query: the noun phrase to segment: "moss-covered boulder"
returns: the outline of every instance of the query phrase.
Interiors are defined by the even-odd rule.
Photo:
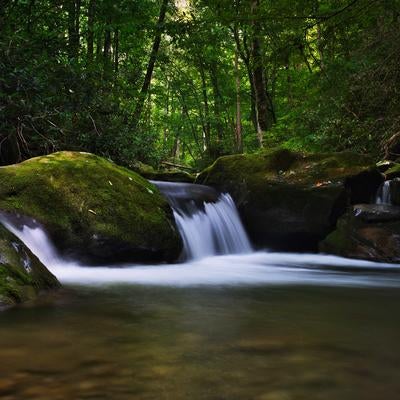
[[[237,204],[244,223],[254,243],[260,246],[292,250],[317,250],[319,241],[334,229],[338,217],[344,213],[348,204],[367,202],[373,198],[383,178],[373,162],[367,157],[351,153],[311,154],[302,154],[279,148],[254,154],[226,156],[219,158],[216,162],[200,174],[196,182],[213,186],[220,190],[230,192]]]
[[[60,286],[58,281],[41,263],[20,240],[8,231],[0,224],[0,308],[22,302],[35,299],[41,291],[58,288]]]
[[[320,243],[320,250],[324,252],[352,258],[357,258],[385,262],[400,262],[400,207],[386,205],[364,204],[351,207],[347,213],[339,219],[336,230]]]
[[[396,178],[400,178],[400,164],[398,163],[391,163],[390,167],[384,172],[385,175],[388,180],[390,180]]]
[[[56,246],[63,254],[90,263],[96,263],[174,260],[180,254],[181,240],[175,227],[171,209],[156,187],[137,174],[93,154],[72,152],[59,152],[50,155],[31,159],[19,164],[0,168],[0,210],[21,214],[36,219],[48,231]]]

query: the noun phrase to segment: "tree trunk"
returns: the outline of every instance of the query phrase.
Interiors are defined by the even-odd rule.
[[[234,25],[233,32],[236,44],[236,48],[238,53],[242,59],[246,67],[250,88],[251,121],[252,121],[255,131],[258,132],[257,110],[256,105],[256,96],[255,92],[253,75],[251,63],[250,62],[251,54],[250,50],[247,45],[247,41],[245,39],[245,33],[244,36],[243,45],[242,47],[241,39],[239,35],[239,30],[237,24]]]
[[[210,140],[211,132],[211,128],[209,110],[209,106],[207,92],[207,88],[205,76],[204,67],[201,60],[199,61],[199,65],[202,87],[202,92],[204,108],[203,123],[202,121],[203,129],[203,151],[211,151],[211,138]]]
[[[241,115],[241,98],[240,94],[241,86],[240,76],[239,61],[239,57],[237,49],[235,49],[235,59],[234,63],[235,69],[235,75],[236,97],[236,119],[235,128],[236,150],[238,153],[242,153],[243,151],[242,130]]]
[[[104,37],[103,54],[104,64],[104,68],[107,69],[110,63],[111,45],[111,20],[109,16],[107,19],[107,24],[105,28]]]
[[[113,48],[114,46],[114,70],[117,74],[118,73],[119,65],[119,32],[118,28],[115,28],[114,33],[114,43]]]
[[[218,157],[221,153],[221,146],[223,141],[223,137],[224,127],[222,121],[222,115],[223,103],[222,105],[223,100],[221,95],[218,77],[217,63],[215,61],[210,64],[210,72],[211,80],[213,91],[214,103],[215,125],[216,132],[217,136],[217,142],[215,148],[215,156]]]
[[[265,89],[266,85],[263,62],[261,44],[261,40],[259,34],[261,28],[259,23],[257,21],[256,15],[259,4],[259,0],[253,0],[251,4],[251,12],[253,16],[252,25],[252,42],[251,46],[253,81],[254,86],[257,116],[257,135],[260,147],[263,147],[263,133],[268,130],[269,126],[268,115],[268,100]]]
[[[145,100],[150,87],[153,73],[158,54],[164,27],[164,23],[169,0],[163,0],[161,6],[154,40],[147,67],[146,73],[142,87],[138,97],[135,110],[133,116],[133,129],[136,129],[139,123],[144,106]]]
[[[88,17],[87,44],[87,58],[88,64],[92,63],[93,59],[94,49],[94,30],[95,8],[95,0],[90,0],[88,6]]]
[[[80,16],[81,0],[69,0],[68,15],[68,53],[70,58],[77,58],[79,53],[80,37]]]

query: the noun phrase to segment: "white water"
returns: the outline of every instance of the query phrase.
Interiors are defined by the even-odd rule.
[[[191,215],[181,214],[178,210],[174,209],[174,214],[177,225],[183,239],[185,252],[189,259],[200,259],[208,256],[217,255],[247,253],[251,252],[251,246],[246,233],[242,225],[235,205],[230,195],[222,194],[216,203],[204,203],[204,211],[199,209]]]
[[[400,287],[400,265],[383,264],[324,255],[254,252],[249,254],[216,256],[209,257],[180,264],[147,266],[139,265],[114,266],[106,267],[89,267],[62,260],[57,254],[46,234],[41,228],[24,226],[22,230],[18,230],[7,222],[2,222],[29,247],[32,251],[58,278],[64,284],[94,285],[125,284],[169,286],[195,286],[206,285],[210,286],[243,285],[300,285],[347,286]]]
[[[379,188],[377,194],[376,200],[376,204],[385,204],[390,205],[392,204],[391,199],[391,194],[390,189],[391,181],[389,180],[384,182],[383,183]]]
[[[216,255],[239,254],[250,253],[252,250],[250,242],[241,222],[234,202],[229,194],[219,194],[209,187],[205,186],[182,183],[153,182],[167,198],[173,210],[176,223],[183,240],[185,256],[190,260],[196,260],[210,256]]]

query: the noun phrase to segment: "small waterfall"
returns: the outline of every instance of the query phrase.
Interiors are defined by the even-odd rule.
[[[0,223],[4,225],[7,229],[22,241],[37,257],[43,264],[53,272],[59,265],[67,265],[69,263],[61,259],[51,241],[44,230],[35,220],[19,215],[0,213]]]
[[[173,210],[177,226],[183,239],[186,258],[198,259],[214,255],[235,254],[252,252],[251,245],[242,224],[234,202],[229,194],[220,194],[210,187],[199,185],[179,183],[153,182],[167,198]]]
[[[392,204],[391,197],[391,180],[387,180],[379,187],[376,198],[376,204],[385,204],[390,205]]]

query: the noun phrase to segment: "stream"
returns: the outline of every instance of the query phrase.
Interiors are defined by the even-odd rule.
[[[397,315],[400,298],[400,269],[398,265],[376,263],[324,255],[279,253],[252,250],[231,197],[187,184],[158,184],[170,202],[185,246],[184,262],[170,265],[118,265],[106,267],[89,267],[61,259],[44,231],[39,227],[17,228],[4,221],[5,225],[20,238],[63,283],[64,290],[44,296],[34,305],[28,304],[0,313],[0,398],[6,400],[29,399],[116,399],[285,400],[357,400],[396,399],[400,390],[400,324]]]

